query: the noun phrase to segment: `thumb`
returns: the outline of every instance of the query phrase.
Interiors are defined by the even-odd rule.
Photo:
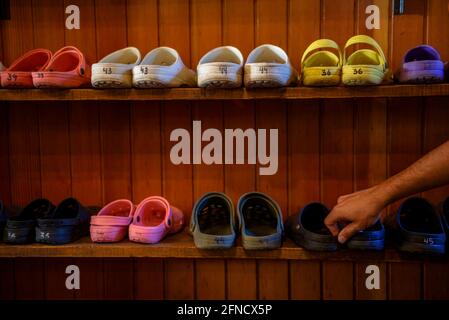
[[[343,244],[344,243],[350,238],[354,235],[361,230],[361,229],[357,223],[353,222],[344,227],[338,235],[338,241]]]

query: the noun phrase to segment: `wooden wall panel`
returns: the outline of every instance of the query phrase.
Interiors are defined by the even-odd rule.
[[[446,0],[431,0],[427,2],[427,16],[426,20],[427,24],[426,29],[427,29],[427,33],[426,37],[427,43],[435,47],[440,53],[443,61],[449,61],[449,33],[448,12],[449,11],[448,4]]]
[[[157,47],[158,43],[158,1],[156,0],[145,1],[137,0],[128,0],[126,9],[127,17],[127,34],[128,46],[133,46],[138,48],[142,55],[142,59],[151,50]]]
[[[15,277],[15,298],[19,300],[43,300],[45,297],[44,268],[44,263],[43,259],[39,258],[16,258],[15,261],[15,267],[14,271]]]
[[[297,300],[317,300],[321,299],[321,263],[318,261],[290,261],[290,299]]]
[[[350,262],[323,262],[322,273],[322,287],[323,293],[322,298],[325,300],[350,300],[354,298],[353,273],[353,264]]]
[[[433,262],[429,262],[424,264],[423,274],[423,285],[424,287],[423,298],[429,300],[445,300],[449,299],[449,278],[448,267],[447,263]]]
[[[103,270],[103,259],[77,258],[79,259],[75,259],[75,265],[79,266],[80,272],[80,289],[75,291],[75,299],[84,300],[98,300],[103,299],[104,295]]]
[[[15,271],[14,259],[0,259],[0,284],[1,282],[0,291],[0,301],[11,300],[15,299],[15,276],[14,278]]]
[[[427,0],[407,0],[406,9],[407,14],[393,16],[393,36],[390,42],[392,47],[392,52],[393,56],[392,63],[392,69],[395,73],[400,66],[404,55],[409,49],[421,44],[424,42],[425,28],[425,17]],[[431,3],[434,0],[430,0]]]
[[[103,261],[103,276],[104,299],[109,300],[131,300],[134,296],[134,286],[133,263],[132,259],[119,259],[105,258]]]
[[[354,35],[356,29],[355,24],[355,0],[348,0],[340,1],[339,5],[335,5],[335,1],[327,0],[322,0],[322,7],[321,30],[321,37],[331,39],[337,42],[342,50],[347,40]]]
[[[164,263],[162,259],[139,259],[135,258],[134,261],[134,298],[141,300],[160,300],[164,298]]]
[[[9,143],[10,139],[9,134],[9,109],[7,103],[0,103],[0,168],[3,168],[0,171],[0,190],[1,200],[5,206],[11,206],[11,193],[10,174]]]
[[[388,288],[389,292],[388,297],[391,300],[416,300],[421,298],[422,288],[422,268],[421,264],[417,263],[389,263]]]
[[[75,290],[68,290],[65,285],[66,279],[68,275],[65,273],[66,267],[73,264],[73,259],[57,258],[59,259],[44,259],[44,273],[45,277],[44,281],[45,285],[45,299],[52,300],[63,300],[74,299],[75,295]]]
[[[280,260],[276,261],[270,261],[260,260],[258,263],[258,292],[258,300],[287,300],[289,297],[289,281],[288,262]]]

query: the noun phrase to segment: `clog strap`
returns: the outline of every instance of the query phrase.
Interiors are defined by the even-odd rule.
[[[50,62],[49,62],[45,71],[47,71],[48,67],[50,67],[55,59],[61,54],[69,51],[73,52],[77,54],[79,58],[79,64],[77,69],[81,75],[85,75],[88,70],[86,70],[86,67],[87,63],[85,58],[82,52],[77,48],[73,46],[65,46],[57,51],[53,56]]]
[[[29,57],[30,56],[40,52],[42,53],[46,53],[48,56],[48,58],[46,64],[41,67],[41,70],[44,70],[49,64],[52,58],[52,52],[46,49],[34,49],[27,52],[20,57],[15,60],[5,71],[9,71],[15,68],[17,64],[18,64]]]
[[[388,65],[387,60],[382,49],[378,43],[372,38],[366,35],[358,35],[351,37],[346,43],[344,49],[343,60],[343,64],[346,65],[346,54],[347,48],[353,45],[358,44],[367,44],[375,48],[378,53],[380,57],[381,64],[384,68],[384,70],[388,69]]]
[[[310,44],[308,48],[305,51],[302,57],[301,61],[301,65],[302,69],[304,67],[304,63],[306,59],[310,54],[312,52],[318,49],[330,48],[334,49],[338,51],[339,59],[338,67],[339,66],[341,66],[342,62],[342,55],[341,50],[337,43],[335,41],[328,39],[319,39]]]
[[[156,201],[163,205],[165,210],[164,224],[167,228],[168,230],[171,226],[172,222],[172,208],[171,208],[169,203],[165,198],[158,196],[151,196],[141,201],[141,202],[137,207],[135,212],[134,217],[135,218],[140,215],[140,213],[142,210],[148,203]]]

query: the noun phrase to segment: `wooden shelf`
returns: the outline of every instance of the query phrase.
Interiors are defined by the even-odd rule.
[[[106,101],[110,100],[119,101],[126,100],[130,101],[147,100],[245,100],[268,99],[285,99],[289,100],[306,99],[319,99],[324,98],[328,99],[390,97],[414,97],[437,96],[449,96],[449,84],[435,84],[433,85],[392,85],[365,87],[330,87],[324,88],[294,87],[275,89],[259,89],[247,90],[243,88],[239,89],[211,89],[189,88],[165,89],[112,89],[108,90],[86,89],[56,90],[42,90],[38,89],[16,90],[0,89],[0,101],[51,101],[55,100],[74,101]]]
[[[377,261],[394,262],[422,260],[419,256],[410,256],[404,255],[393,249],[387,249],[381,252],[348,250],[344,249],[337,252],[319,252],[307,251],[295,245],[291,240],[287,239],[281,248],[276,250],[252,251],[244,250],[238,240],[236,247],[228,250],[201,250],[195,247],[191,236],[184,232],[179,234],[169,237],[159,244],[149,245],[124,241],[112,244],[95,244],[87,237],[73,243],[60,246],[40,244],[16,245],[0,244],[0,258],[35,257],[55,258],[62,257],[107,258],[189,258],[200,259],[204,258],[233,259],[312,260],[361,261]],[[426,260],[448,261],[448,257],[425,257]]]

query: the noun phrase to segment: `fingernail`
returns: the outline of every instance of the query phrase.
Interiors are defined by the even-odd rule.
[[[343,235],[339,235],[338,237],[338,241],[342,244],[346,241],[346,239]]]

